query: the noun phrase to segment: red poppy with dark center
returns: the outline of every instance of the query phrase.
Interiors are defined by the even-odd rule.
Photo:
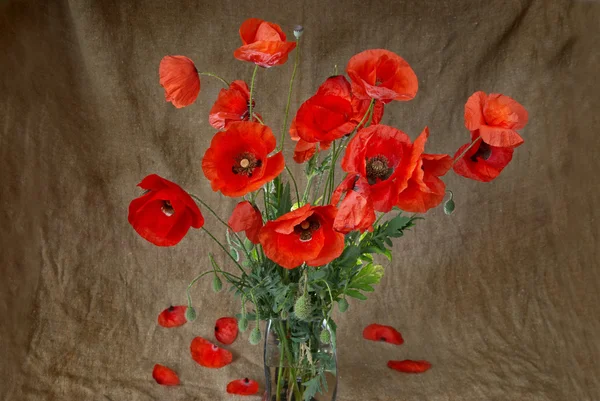
[[[244,201],[237,204],[228,222],[228,224],[234,232],[245,231],[247,237],[252,243],[257,244],[260,242],[258,237],[260,230],[263,226],[263,219],[260,210],[247,201]]]
[[[256,18],[251,18],[243,22],[239,30],[243,45],[234,51],[234,57],[239,60],[251,62],[266,68],[283,64],[287,61],[289,53],[296,47],[296,42],[288,42],[286,36],[279,26],[279,25]]]
[[[159,246],[173,246],[180,242],[191,227],[200,228],[204,225],[204,219],[198,207],[192,198],[178,185],[155,174],[144,178],[138,186],[147,191],[142,196],[133,200],[129,206],[128,221],[140,236],[152,243]]]
[[[213,191],[221,191],[224,195],[232,197],[239,197],[258,189],[267,182],[272,180],[279,175],[284,168],[284,159],[281,152],[269,157],[267,156],[276,148],[276,140],[269,127],[253,122],[232,122],[226,131],[217,133],[213,138],[210,146],[205,153],[202,163],[202,168],[205,175],[211,182]]]
[[[178,327],[184,325],[187,321],[185,315],[187,306],[171,306],[164,310],[159,314],[158,319],[158,324],[163,327],[169,328]]]
[[[237,320],[232,317],[222,317],[216,321],[214,330],[215,334],[215,338],[220,342],[227,345],[232,344],[236,340],[238,333],[238,327]]]
[[[248,86],[244,81],[236,80],[231,83],[228,89],[221,89],[219,94],[217,100],[212,107],[209,114],[209,121],[210,125],[217,129],[222,130],[227,128],[230,123],[238,121],[246,121],[250,120],[249,111],[249,100],[250,96]],[[260,115],[253,112],[253,121],[259,121]],[[253,110],[256,104],[253,98]]]
[[[341,255],[344,248],[344,235],[333,230],[333,224],[337,211],[336,207],[331,205],[325,206],[313,206],[307,204],[274,220],[267,222],[260,232],[259,236],[260,242],[267,257],[287,269],[293,269],[305,262],[310,266],[320,266],[328,263]]]
[[[152,375],[154,379],[158,384],[168,386],[175,386],[180,384],[180,381],[176,373],[171,369],[165,366],[159,364],[155,364],[153,370]]]
[[[221,348],[207,340],[201,337],[197,337],[193,339],[190,348],[192,359],[202,366],[209,368],[221,368],[231,363],[233,358],[232,354],[227,350]]]
[[[381,325],[377,324],[372,324],[363,329],[363,338],[368,340],[385,342],[398,345],[402,345],[404,341],[400,333],[394,328],[390,326]]]
[[[438,177],[445,175],[451,169],[453,160],[449,155],[437,154],[427,154],[423,153],[426,141],[429,135],[429,130],[426,126],[424,130],[415,141],[413,145],[415,154],[420,152],[421,156],[415,168],[406,188],[399,194],[397,206],[404,211],[416,213],[423,213],[441,203],[445,195],[445,184]]]
[[[525,140],[515,131],[524,127],[528,121],[528,113],[524,107],[513,99],[505,95],[492,93],[488,95],[481,91],[478,91],[471,96],[465,105],[465,112],[464,116],[466,128],[471,131],[478,130],[483,141],[489,145],[497,147],[516,147],[522,144]]]
[[[359,131],[357,135],[350,140],[341,164],[343,170],[349,173],[357,174],[366,179],[370,187],[373,206],[376,211],[389,212],[397,202],[398,194],[406,188],[409,180],[419,160],[420,152],[414,151],[409,137],[403,132],[392,127],[381,125],[372,125]]]
[[[462,158],[455,163],[453,168],[456,174],[460,175],[467,178],[483,182],[489,182],[496,178],[512,159],[514,148],[491,146],[480,140],[471,149],[470,148]],[[469,142],[459,148],[453,158],[459,157],[470,144]],[[473,141],[478,138],[478,131],[473,131],[471,135]]]
[[[354,56],[349,60],[346,70],[352,82],[352,91],[358,98],[365,99],[373,98],[388,103],[393,100],[406,101],[414,98],[418,90],[418,81],[416,75],[408,63],[402,58],[396,54],[387,50],[378,49],[364,51]]]
[[[257,382],[247,378],[243,378],[245,379],[240,379],[232,381],[227,385],[227,393],[232,394],[247,396],[256,394],[259,390],[259,386]]]
[[[160,85],[164,88],[166,101],[171,102],[175,107],[180,108],[187,106],[193,103],[198,96],[200,89],[200,79],[196,68],[192,60],[184,56],[166,56],[160,61],[159,71]]]
[[[376,219],[375,213],[370,196],[370,187],[366,179],[355,174],[349,174],[336,189],[332,196],[331,204],[337,206],[343,194],[346,195],[339,206],[333,227],[337,231],[346,234],[357,229],[362,232],[366,230],[372,230],[372,225]]]
[[[294,160],[301,163],[309,159],[315,153],[317,143],[320,143],[320,149],[325,150],[329,148],[331,142],[351,133],[363,119],[368,110],[370,102],[357,99],[352,96],[350,85],[344,76],[334,76],[327,79],[320,87],[316,94],[302,104],[291,124],[290,133],[292,139],[298,141],[295,151]],[[383,112],[383,105],[380,101],[374,109],[372,120],[374,124],[380,122]]]
[[[402,360],[398,361],[388,361],[387,366],[392,369],[405,373],[422,373],[430,369],[432,365],[428,361],[422,360]]]

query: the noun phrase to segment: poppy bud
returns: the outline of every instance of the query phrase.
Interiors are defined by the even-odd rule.
[[[449,215],[453,213],[455,208],[455,204],[453,200],[453,192],[451,191],[446,191],[450,194],[450,198],[445,202],[443,207],[444,211],[445,214]]]
[[[248,326],[248,320],[244,315],[238,322],[238,327],[241,332],[245,332],[247,330]]]
[[[194,308],[188,306],[185,313],[186,320],[189,322],[193,322],[197,317],[197,316],[196,312]]]
[[[349,305],[346,299],[344,298],[343,298],[338,301],[338,307],[340,311],[340,312],[344,313],[348,309]]]
[[[213,280],[212,287],[214,292],[217,292],[221,291],[222,287],[222,282],[220,278],[215,274],[213,278]]]
[[[327,329],[323,329],[320,334],[320,342],[323,344],[329,344],[331,340],[331,336],[329,331]]]
[[[296,39],[299,39],[302,35],[304,30],[303,26],[299,25],[298,25],[294,27],[294,32],[293,32]]]
[[[307,295],[303,294],[296,301],[294,307],[294,313],[299,320],[308,320],[311,315],[311,309],[312,309],[311,305],[310,300]]]
[[[261,332],[259,327],[258,324],[257,324],[253,330],[251,332],[249,337],[249,341],[251,345],[256,345],[260,342],[262,335],[261,337]]]

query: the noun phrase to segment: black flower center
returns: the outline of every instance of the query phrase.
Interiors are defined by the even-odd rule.
[[[304,242],[310,241],[312,238],[313,232],[317,231],[321,227],[320,223],[318,219],[311,216],[307,219],[294,227],[294,232],[299,235],[301,241]]]
[[[471,160],[474,162],[478,162],[478,159],[488,160],[492,154],[492,150],[490,146],[484,142],[481,142],[481,143],[476,153],[471,156]]]
[[[366,166],[366,171],[367,179],[370,185],[375,185],[378,181],[382,181],[390,177],[394,169],[389,166],[389,160],[384,155],[378,155],[371,158],[367,159]]]
[[[243,152],[235,158],[234,164],[232,167],[232,172],[237,175],[238,174],[247,175],[245,176],[251,177],[255,168],[259,168],[262,166],[262,162],[259,158],[258,160],[255,155],[249,152]]]
[[[175,212],[169,200],[163,200],[163,203],[161,207],[161,210],[166,216],[171,217]]]
[[[249,379],[248,378],[244,378],[244,383],[248,384],[249,383]]]

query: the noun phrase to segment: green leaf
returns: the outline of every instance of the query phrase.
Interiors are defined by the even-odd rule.
[[[346,295],[360,300],[365,300],[368,298],[359,292],[360,291],[355,290],[347,289],[345,292]]]
[[[350,245],[344,249],[344,251],[341,256],[337,259],[336,263],[338,266],[351,267],[356,264],[357,260],[361,253],[360,248],[354,245]]]
[[[281,196],[279,204],[277,208],[277,217],[281,216],[287,213],[291,210],[292,205],[291,196],[290,185],[288,181],[281,192]]]

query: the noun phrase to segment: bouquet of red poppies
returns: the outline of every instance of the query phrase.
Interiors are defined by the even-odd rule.
[[[465,124],[471,140],[459,148],[454,155],[425,153],[429,131],[427,127],[413,140],[409,134],[383,123],[384,109],[415,98],[418,91],[418,78],[408,62],[394,52],[381,49],[365,50],[349,59],[345,75],[330,76],[300,107],[289,125],[290,101],[300,56],[301,27],[294,28],[295,41],[289,41],[278,24],[250,18],[239,27],[242,44],[234,53],[234,58],[252,64],[249,83],[242,80],[228,81],[214,73],[199,73],[195,64],[185,56],[165,56],[159,64],[160,84],[164,87],[166,100],[178,108],[192,105],[200,94],[200,75],[214,77],[224,85],[210,111],[209,122],[216,132],[202,160],[202,170],[213,190],[240,200],[229,216],[219,216],[203,200],[157,174],[148,176],[138,185],[146,192],[129,205],[129,222],[142,237],[159,246],[175,246],[192,228],[202,229],[222,249],[230,263],[221,267],[209,253],[211,268],[194,279],[187,290],[187,306],[171,307],[162,313],[158,322],[165,326],[175,326],[197,319],[190,292],[194,282],[205,276],[212,277],[214,291],[220,291],[224,279],[241,301],[240,314],[217,323],[215,337],[225,344],[230,343],[253,322],[248,341],[256,345],[263,336],[260,321],[269,321],[265,336],[274,335],[272,358],[265,356],[268,400],[309,400],[328,391],[327,372],[335,374],[335,324],[330,316],[336,303],[341,313],[348,311],[347,297],[365,300],[385,271],[374,256],[380,254],[392,260],[392,239],[400,237],[419,220],[418,214],[440,205],[448,194],[441,178],[451,170],[464,177],[485,182],[495,179],[511,160],[514,149],[524,142],[516,130],[524,127],[529,116],[518,102],[501,94],[474,93],[465,104]],[[286,106],[254,101],[255,80],[261,69],[285,65],[291,52],[295,53]],[[202,366],[218,368],[231,363],[231,353],[198,336],[191,343],[191,356]],[[283,108],[283,128],[278,136],[260,113],[265,107]],[[298,180],[288,168],[282,150],[294,143],[294,162],[304,164],[305,179]],[[203,228],[204,218],[201,209],[210,212],[223,227],[223,233],[214,234]],[[259,391],[255,381],[247,379],[231,383],[232,392],[250,393]],[[454,209],[451,192],[443,208],[449,215]],[[384,334],[375,339],[390,340]],[[407,366],[401,362],[390,366]]]

